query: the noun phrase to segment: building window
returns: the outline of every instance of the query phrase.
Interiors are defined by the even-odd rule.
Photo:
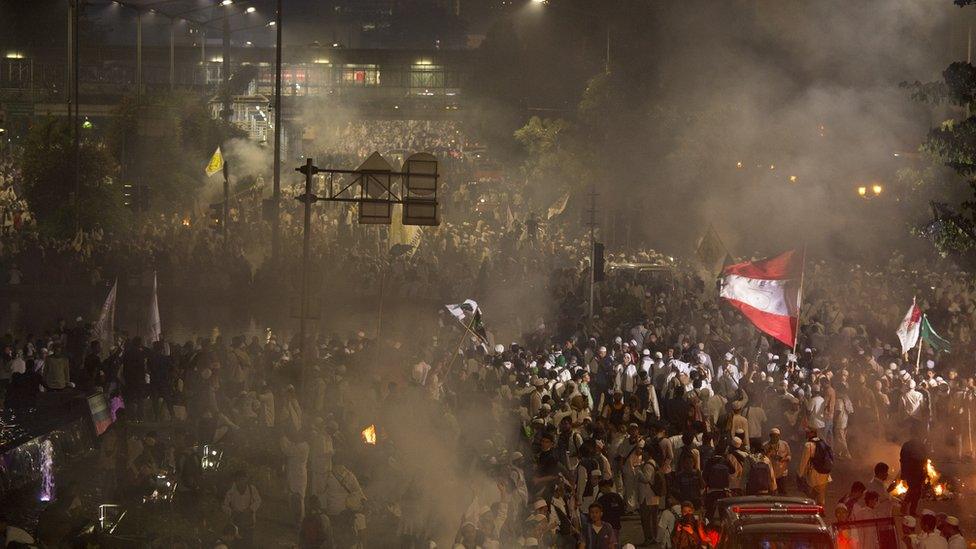
[[[347,65],[342,69],[341,76],[341,83],[344,86],[357,87],[371,87],[380,85],[380,72],[375,65]]]

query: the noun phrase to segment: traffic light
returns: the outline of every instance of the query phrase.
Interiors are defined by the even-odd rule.
[[[135,209],[135,187],[131,184],[123,184],[122,197],[123,205],[131,209]]]
[[[599,282],[605,280],[605,268],[604,243],[594,242],[592,251],[593,255],[592,259],[593,263],[593,278],[594,282]]]
[[[134,184],[123,184],[122,197],[123,205],[137,212],[145,212],[149,210],[150,204],[150,188],[144,185]]]

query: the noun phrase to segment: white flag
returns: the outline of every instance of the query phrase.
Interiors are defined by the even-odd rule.
[[[564,195],[550,206],[547,211],[546,219],[549,220],[563,213],[566,208],[568,201],[570,197],[570,193],[566,192]]]
[[[157,282],[157,277],[154,271],[153,286],[149,312],[148,327],[146,337],[146,343],[151,344],[161,339],[161,323],[158,305]]]
[[[907,313],[896,332],[901,343],[903,354],[907,353],[911,349],[917,344],[920,334],[920,327],[922,315],[920,310],[913,297],[913,302]]]
[[[101,309],[99,319],[94,329],[94,337],[108,346],[106,350],[114,343],[114,326],[116,305],[117,287],[117,279],[116,279]]]

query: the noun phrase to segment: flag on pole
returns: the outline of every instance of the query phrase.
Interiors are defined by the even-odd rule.
[[[482,313],[477,303],[473,299],[468,299],[461,303],[445,305],[446,309],[463,325],[487,343],[488,339],[486,329],[482,321]]]
[[[730,305],[740,310],[758,329],[791,347],[794,346],[800,307],[800,285],[803,261],[802,254],[792,250],[777,256],[758,261],[737,263],[723,268],[722,275],[720,297],[727,299]]]
[[[103,342],[106,346],[106,352],[114,342],[114,326],[116,306],[117,286],[117,279],[116,279],[102,307],[98,321],[94,328],[94,335],[97,340]]]
[[[161,324],[158,303],[158,289],[156,272],[154,273],[152,293],[149,311],[148,325],[146,337],[146,342],[151,344],[161,339]]]
[[[951,345],[949,341],[943,338],[934,331],[927,317],[924,313],[922,317],[920,329],[920,336],[930,347],[938,352],[951,352]]]
[[[913,302],[896,332],[901,343],[903,355],[911,349],[918,343],[920,332],[920,325],[922,317],[922,313],[916,302],[914,297]]]
[[[209,177],[219,172],[223,169],[224,161],[220,147],[218,146],[207,165],[205,169],[206,175]]]
[[[548,209],[546,219],[549,220],[563,213],[568,203],[571,194],[567,191],[563,196],[551,205]]]

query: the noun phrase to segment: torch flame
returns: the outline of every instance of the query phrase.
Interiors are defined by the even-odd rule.
[[[892,495],[899,496],[903,495],[908,492],[908,488],[907,483],[903,480],[899,480],[895,485],[891,491]]]
[[[361,434],[363,440],[365,444],[375,445],[377,441],[376,432],[376,428],[374,424],[371,424],[363,430]]]
[[[931,460],[932,459],[927,460],[925,469],[929,484],[932,487],[933,493],[936,497],[940,497],[944,495],[948,492],[947,485],[945,482],[940,482],[940,475]]]

